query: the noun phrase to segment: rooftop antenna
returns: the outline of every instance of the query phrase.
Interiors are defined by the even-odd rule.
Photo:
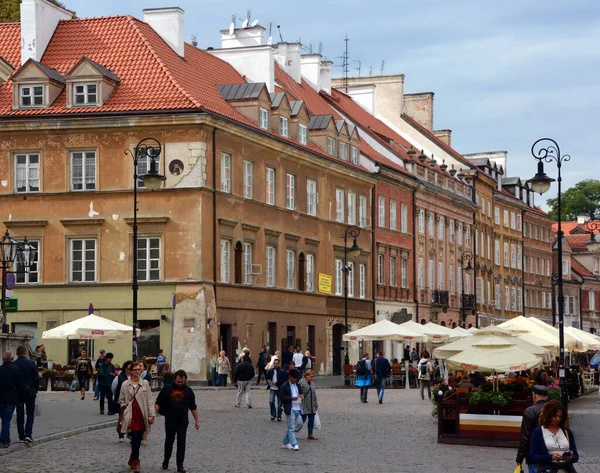
[[[229,33],[232,37],[234,34],[234,32],[236,24],[236,14],[233,14],[232,17],[232,21],[229,28]]]
[[[344,81],[344,85],[345,93],[349,92],[348,91],[349,66],[349,54],[348,49],[349,39],[346,31],[345,39],[344,37],[345,47],[345,51],[343,57],[343,67]]]
[[[382,75],[383,77],[384,74],[385,60],[382,60],[381,62],[380,71],[380,75]]]
[[[281,26],[279,25],[277,25],[278,33],[279,31],[280,42],[284,42],[283,39],[281,31]]]
[[[318,51],[319,54],[322,55],[323,47],[323,43],[321,42],[319,42]]]
[[[373,67],[371,64],[369,67],[369,76],[372,76]]]
[[[198,45],[197,36],[195,35],[191,35],[191,44],[195,47],[199,46]]]
[[[312,43],[309,43],[308,48],[310,54],[314,53],[313,52],[313,48]]]
[[[359,78],[361,75],[361,66],[362,64],[360,60],[359,60],[357,61],[356,61],[358,65],[356,68]]]
[[[272,23],[269,23],[268,37],[267,42],[268,45],[272,45]]]

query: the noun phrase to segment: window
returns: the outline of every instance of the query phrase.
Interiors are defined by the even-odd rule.
[[[540,274],[542,277],[545,273],[544,267],[545,261],[543,258],[540,258]]]
[[[511,290],[511,310],[514,312],[516,312],[517,308],[516,287],[512,287]]]
[[[19,263],[18,258],[16,261],[16,266],[12,266],[15,268],[16,283],[21,284],[32,284],[39,283],[39,250],[40,248],[39,241],[29,241],[29,244],[36,249],[35,257],[33,263],[26,272],[24,265]],[[29,259],[29,252],[27,251],[26,259]]]
[[[288,173],[286,175],[286,209],[291,210],[295,210],[295,175]]]
[[[494,250],[495,251],[494,258],[495,265],[500,265],[500,242],[497,238],[495,241],[495,245]]]
[[[562,266],[563,276],[566,277],[570,277],[570,271],[571,273],[570,266],[570,261],[568,260],[563,260],[562,262]]]
[[[449,284],[450,294],[453,295],[455,294],[455,288],[454,269],[454,265],[450,265],[449,268]]]
[[[522,216],[519,214],[517,214],[517,219],[516,223],[517,225],[517,229],[518,231],[522,231]]]
[[[506,242],[504,242],[504,267],[509,267],[509,244]]]
[[[517,269],[521,270],[522,268],[522,248],[520,244],[518,245],[517,246]]]
[[[71,264],[70,271],[70,282],[96,282],[96,239],[75,239],[70,241]]]
[[[551,294],[549,291],[547,294],[547,307],[550,308],[551,308]]]
[[[435,270],[434,265],[434,261],[430,259],[428,262],[429,263],[428,268],[428,288],[432,291],[434,290],[435,280],[434,282],[435,277],[434,272]]]
[[[488,200],[487,203],[487,214],[490,218],[491,216],[491,200]]]
[[[138,238],[138,277],[139,281],[156,281],[160,280],[160,255],[161,251],[160,244],[160,238],[156,237],[150,238]]]
[[[94,190],[96,187],[95,183],[96,179],[96,153],[93,151],[88,151],[84,152],[71,152],[71,189],[76,191],[79,190]]]
[[[390,286],[395,287],[397,286],[396,273],[397,269],[396,266],[396,257],[390,256]]]
[[[564,313],[565,315],[569,315],[571,313],[570,310],[570,306],[569,301],[570,297],[568,296],[564,296]]]
[[[401,262],[401,287],[404,288],[408,288],[408,259],[402,257]]]
[[[600,270],[600,258],[596,257],[594,257],[594,273],[598,273]]]
[[[359,297],[363,299],[366,297],[366,266],[363,264],[359,264]]]
[[[463,239],[463,226],[462,222],[459,222],[458,224],[457,237],[457,243],[460,245],[462,245]]]
[[[300,124],[298,130],[298,141],[302,144],[306,145],[307,143],[307,127],[304,125]]]
[[[384,285],[385,283],[385,255],[380,253],[379,255],[378,253],[378,264],[377,281],[378,285]]]
[[[314,285],[315,265],[315,261],[314,263],[315,258],[313,254],[306,254],[306,292],[314,292]]]
[[[317,181],[311,179],[307,179],[307,214],[309,215],[316,216],[317,210],[317,202],[318,198],[317,193]]]
[[[17,193],[21,193],[40,192],[40,154],[17,154],[15,157],[15,189]]]
[[[338,295],[342,295],[342,270],[343,264],[341,259],[336,259],[335,262],[335,294]]]
[[[289,135],[288,128],[288,119],[284,117],[279,117],[279,127],[281,136],[286,137],[290,136]]]
[[[248,199],[252,199],[253,195],[253,163],[249,161],[245,160],[243,163],[243,179],[244,193],[244,197]]]
[[[286,252],[286,285],[287,289],[296,289],[295,282],[295,251],[288,249]]]
[[[485,257],[485,236],[483,232],[483,230],[480,234],[481,238],[481,256],[484,257]],[[489,253],[488,256],[489,258]]]
[[[138,151],[137,166],[137,173],[138,177],[137,184],[137,188],[141,189],[145,189],[146,187],[143,180],[143,176],[148,173],[151,167],[151,163],[153,160],[156,167],[156,169],[160,169],[160,151],[153,148],[149,148],[147,149],[141,149]],[[158,153],[154,152],[158,151]]]
[[[467,246],[471,246],[471,232],[470,225],[466,225],[465,234],[465,243]]]
[[[44,106],[44,87],[41,85],[27,86],[21,85],[23,86],[19,86],[20,103],[20,107],[25,107]]]
[[[484,281],[482,277],[476,277],[476,297],[477,303],[481,304],[485,304]]]
[[[502,309],[501,308],[501,297],[502,299],[501,292],[501,286],[500,284],[496,284],[495,289],[495,308],[498,310]]]
[[[541,308],[544,309],[546,308],[546,294],[547,293],[543,292],[541,294]]]
[[[73,105],[98,105],[97,94],[97,84],[93,83],[86,84],[73,84]]]
[[[269,111],[263,108],[260,108],[259,117],[259,124],[260,128],[265,129],[269,129]]]
[[[516,216],[514,212],[511,212],[510,215],[510,228],[514,230],[516,229]]]
[[[418,258],[418,285],[419,289],[423,290],[424,288],[424,262],[423,258]]]
[[[444,263],[440,261],[439,263],[438,261],[438,289],[440,290],[444,290],[445,277],[444,272]]]
[[[506,311],[510,311],[510,289],[508,285],[509,284],[505,284],[505,309]]]
[[[353,192],[349,191],[347,195],[348,200],[347,205],[348,215],[348,219],[347,221],[348,225],[355,225],[356,223],[356,194]]]
[[[536,225],[535,228],[535,239],[538,240],[539,240],[539,226]]]
[[[550,261],[548,258],[546,261],[546,276],[549,277],[551,276],[551,268]]]
[[[401,232],[404,233],[408,233],[408,208],[406,204],[401,204]]]
[[[355,277],[354,268],[354,263],[349,261],[348,266],[348,296],[350,297],[354,297],[354,275]]]
[[[429,214],[428,223],[428,233],[430,237],[433,237],[435,234],[434,215],[433,214]]]
[[[503,226],[507,228],[509,227],[509,211],[505,209],[503,212]]]
[[[397,229],[397,219],[396,215],[397,211],[397,204],[395,200],[390,199],[390,211],[389,209],[390,215],[389,214],[390,222],[389,227],[392,231]]]
[[[252,244],[245,242],[243,246],[243,258],[244,262],[243,269],[244,270],[243,274],[244,278],[243,281],[245,285],[252,285]]]
[[[344,190],[340,188],[336,188],[336,221],[339,222],[344,222]]]
[[[425,212],[424,210],[420,210],[418,216],[418,223],[419,233],[424,233],[425,231]]]
[[[339,142],[339,158],[345,160],[347,160],[348,159],[347,154],[347,147],[346,143]]]
[[[487,301],[488,305],[491,303],[493,296],[491,289],[491,282],[489,281],[487,281]]]
[[[449,222],[449,238],[450,242],[454,242],[455,238],[455,227],[454,222],[455,221],[451,220]]]
[[[220,281],[223,283],[230,283],[230,259],[231,241],[223,239],[221,241],[221,266]]]
[[[367,227],[367,198],[364,196],[359,196],[359,225],[362,229]]]
[[[465,290],[467,294],[471,294],[471,275],[468,273],[466,273],[465,276]],[[461,271],[462,273],[462,269],[461,267]]]
[[[351,146],[351,162],[354,164],[358,164],[358,148],[354,146]]]
[[[231,193],[231,154],[222,153],[221,158],[221,192]]]
[[[385,227],[385,197],[380,195],[379,197],[378,195],[378,226],[381,227]]]
[[[510,248],[511,252],[511,268],[515,269],[516,267],[516,249],[514,244],[511,244]]]
[[[276,248],[272,246],[266,246],[266,287],[276,287]]]
[[[486,235],[487,245],[487,258],[490,259],[492,258],[491,246],[491,242],[490,235],[488,234]]]
[[[529,263],[529,273],[533,275],[534,273],[535,275],[534,266],[534,260],[533,256],[530,256]]]
[[[331,156],[336,156],[336,140],[332,138],[328,137],[327,140],[327,146],[328,154],[333,155]]]
[[[595,295],[594,291],[589,291],[589,310],[591,311],[595,311]]]
[[[266,169],[266,203],[270,205],[275,205],[275,169],[268,167]]]

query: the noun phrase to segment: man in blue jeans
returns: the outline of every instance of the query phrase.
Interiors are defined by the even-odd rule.
[[[288,378],[284,370],[280,368],[280,363],[278,358],[274,357],[273,360],[273,367],[266,373],[266,380],[269,391],[269,403],[270,407],[271,421],[274,421],[277,416],[277,421],[281,421],[283,408],[281,400],[279,395],[279,391],[282,385]],[[275,404],[276,400],[277,402],[277,410]]]
[[[14,366],[12,352],[5,352],[3,355],[3,363],[0,367],[0,415],[2,423],[2,427],[0,433],[0,448],[8,448],[10,445],[10,423],[17,404],[24,402],[25,396],[25,391],[23,382],[18,368]]]
[[[25,402],[17,404],[17,428],[20,442],[32,443],[32,430],[34,421],[35,403],[37,394],[39,387],[39,374],[35,363],[27,358],[26,353],[26,349],[23,345],[17,348],[17,358],[13,363],[19,370],[24,385],[25,393]],[[26,415],[26,423],[25,420],[25,413]]]
[[[386,381],[391,371],[391,366],[388,359],[383,356],[383,352],[379,351],[381,352],[377,352],[376,357],[373,363],[373,369],[376,376],[376,385],[379,403],[382,404],[384,395]]]
[[[286,433],[283,440],[282,448],[298,451],[299,447],[295,434],[296,424],[302,424],[301,414],[302,410],[302,388],[296,384],[299,377],[299,373],[296,369],[291,369],[288,374],[288,381],[284,382],[280,389],[280,396],[286,416],[287,424],[286,429]]]

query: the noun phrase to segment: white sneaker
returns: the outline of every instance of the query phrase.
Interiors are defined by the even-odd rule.
[[[284,449],[293,449],[292,445],[288,443],[289,444],[283,444],[282,447]]]
[[[293,450],[295,451],[299,451],[299,447],[298,444],[294,446],[293,445]]]

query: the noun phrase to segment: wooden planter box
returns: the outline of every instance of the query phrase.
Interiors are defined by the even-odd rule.
[[[73,377],[68,377],[57,375],[51,378],[51,387],[52,391],[69,391],[72,383],[75,378]]]
[[[40,379],[39,391],[47,391],[49,379],[51,379],[51,376],[45,375],[43,376],[41,376]]]

